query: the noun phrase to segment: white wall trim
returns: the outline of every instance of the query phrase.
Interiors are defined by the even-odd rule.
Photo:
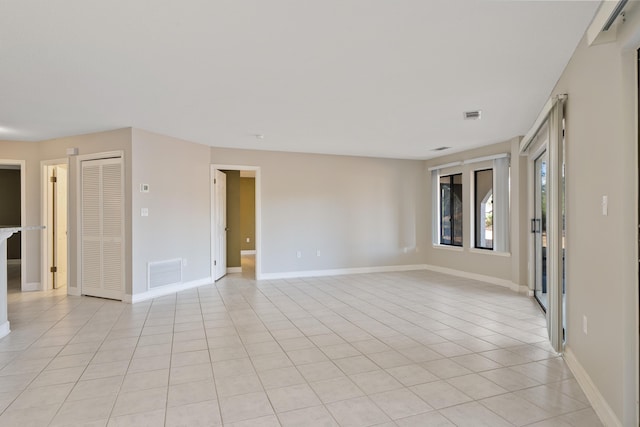
[[[254,255],[256,254],[256,250],[241,250],[241,255]]]
[[[271,280],[295,278],[316,277],[357,274],[406,271],[424,270],[425,266],[421,264],[415,265],[403,265],[387,266],[371,267],[351,268],[337,269],[315,270],[269,273],[263,273],[257,276],[257,280]]]
[[[67,295],[74,296],[81,296],[80,289],[77,287],[70,287],[68,284],[67,286]]]
[[[469,251],[470,253],[488,255],[503,257],[511,257],[511,253],[509,252],[504,252],[493,250],[488,249],[470,248]]]
[[[36,291],[41,291],[42,289],[41,282],[28,282],[30,283],[25,283],[22,289],[22,291],[29,291],[27,292]]]
[[[229,274],[236,273],[241,273],[242,271],[242,267],[227,267],[226,271],[228,275]]]
[[[10,323],[11,322],[7,321],[2,324],[0,324],[0,338],[2,338],[10,333]]]
[[[157,288],[141,293],[133,295],[127,294],[124,295],[123,302],[134,304],[140,302],[155,298],[157,298],[176,293],[182,291],[205,285],[214,283],[211,277],[204,278],[188,282],[165,286]]]
[[[460,246],[448,245],[437,244],[433,244],[432,247],[435,249],[439,249],[451,251],[456,252],[463,252],[464,248]]]
[[[516,292],[523,293],[527,293],[529,289],[525,286],[519,285],[509,280],[501,279],[496,277],[467,272],[449,268],[431,265],[425,265],[425,269],[436,272],[450,275],[484,282],[508,288]]]
[[[584,368],[579,362],[570,348],[565,347],[563,358],[574,375],[578,383],[581,387],[596,413],[604,425],[613,427],[618,426],[622,427],[622,424],[604,398]]]

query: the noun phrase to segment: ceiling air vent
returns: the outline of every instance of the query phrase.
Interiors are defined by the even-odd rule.
[[[452,148],[447,146],[441,146],[443,147],[439,147],[431,150],[432,151],[442,151]]]
[[[476,111],[472,111],[464,112],[464,119],[467,120],[479,120],[481,117],[481,111],[479,110],[474,110]]]

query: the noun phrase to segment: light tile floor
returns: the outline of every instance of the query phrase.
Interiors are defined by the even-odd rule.
[[[65,296],[65,289],[49,292],[8,294],[12,333],[0,341],[0,426],[8,426],[358,426],[599,426],[599,421],[565,363],[547,346],[544,317],[531,299],[492,285],[421,271],[256,282],[244,274],[231,275],[214,284],[134,305],[94,298]]]

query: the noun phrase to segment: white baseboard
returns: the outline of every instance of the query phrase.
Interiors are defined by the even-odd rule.
[[[614,427],[618,426],[622,427],[622,424],[604,398],[595,385],[586,371],[579,362],[573,353],[570,348],[565,347],[563,357],[565,361],[575,377],[602,423],[606,426]]]
[[[155,298],[161,297],[197,287],[213,283],[211,276],[193,281],[160,287],[149,291],[132,295],[128,294],[124,295],[123,302],[134,304],[140,302]]]
[[[23,289],[22,287],[22,291],[32,292],[33,291],[40,291],[42,290],[41,283],[39,282],[32,282],[30,283],[25,283]]]
[[[326,276],[346,275],[372,273],[409,271],[420,270],[424,270],[426,266],[419,264],[421,265],[407,265],[387,266],[373,267],[351,268],[338,269],[298,271],[291,272],[269,273],[262,273],[256,280],[272,280],[294,278],[319,277]]]
[[[254,255],[256,254],[256,250],[241,250],[241,255]]]
[[[226,274],[237,273],[241,273],[242,271],[242,267],[227,267],[226,272],[228,273]]]
[[[21,263],[21,259],[7,259],[7,265],[20,265]]]
[[[0,338],[1,338],[9,334],[10,332],[10,323],[8,320],[1,324],[0,325]]]
[[[80,289],[77,287],[73,287],[67,286],[67,295],[74,296],[80,296]]]
[[[508,288],[513,291],[525,294],[529,292],[528,286],[519,285],[509,280],[473,273],[458,270],[444,267],[429,265],[424,265],[425,269],[436,272],[450,275],[484,282]]]

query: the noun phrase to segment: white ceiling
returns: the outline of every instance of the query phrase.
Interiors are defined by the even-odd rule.
[[[214,146],[404,158],[428,158],[458,150],[503,141],[528,131],[597,9],[599,1],[380,0],[11,0],[0,0],[0,139],[37,140],[130,126]],[[463,121],[463,111],[482,109],[481,121]],[[452,146],[451,151],[431,152],[439,146]]]

